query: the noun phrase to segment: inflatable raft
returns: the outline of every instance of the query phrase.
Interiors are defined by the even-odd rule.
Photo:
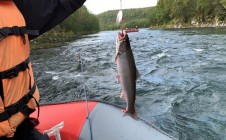
[[[127,33],[134,32],[139,32],[139,29],[130,29],[126,30]]]
[[[129,116],[126,116],[121,110],[121,108],[105,103],[97,101],[75,101],[77,102],[63,103],[65,104],[44,105],[40,107],[40,115],[39,119],[40,123],[36,128],[41,132],[48,133],[52,133],[51,140],[112,140],[170,140],[175,139],[149,124],[144,121],[140,119],[136,120]],[[35,117],[37,116],[37,111],[30,116]]]

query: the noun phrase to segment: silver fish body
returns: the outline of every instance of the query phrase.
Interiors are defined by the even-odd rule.
[[[125,110],[124,111],[125,113],[134,114],[136,113],[135,110],[136,89],[136,80],[137,80],[139,76],[139,72],[138,72],[136,67],[134,58],[132,50],[130,44],[129,38],[127,34],[125,34],[125,36],[121,39],[120,40],[118,35],[117,39],[116,44],[116,53],[115,62],[116,60],[118,74],[117,77],[122,89],[122,95],[125,99],[127,102],[127,106]]]

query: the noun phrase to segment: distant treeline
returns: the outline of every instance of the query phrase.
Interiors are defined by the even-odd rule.
[[[124,28],[134,28],[137,26],[138,28],[153,27],[171,27],[180,26],[184,27],[189,26],[195,26],[199,27],[208,25],[221,26],[226,26],[226,0],[158,0],[157,6],[153,7],[142,8],[132,9],[123,9],[124,24]],[[83,6],[63,22],[56,27],[50,31],[39,37],[32,42],[36,43],[39,47],[40,43],[35,42],[48,42],[55,42],[59,44],[59,42],[65,42],[71,39],[74,39],[75,36],[97,32],[101,30],[113,30],[121,28],[116,26],[116,17],[119,11],[120,10],[113,10],[102,13],[98,15],[95,15],[89,12],[85,6]]]
[[[126,28],[135,28],[136,26],[141,27],[149,27],[150,25],[150,21],[149,12],[151,8],[139,8],[135,9],[123,9],[123,13],[124,21],[123,26]],[[116,18],[119,11],[120,10],[111,10],[97,15],[99,19],[100,25],[100,30],[111,30],[118,29],[121,27],[117,27],[116,24]]]
[[[188,25],[192,23],[202,24],[202,23],[206,24],[208,23],[213,24],[217,22],[221,22],[225,21],[226,15],[226,0],[158,0],[157,6],[154,8],[152,12],[150,12],[150,24],[153,25],[162,25],[172,23],[176,23],[180,22],[183,24],[188,24]]]
[[[89,33],[96,32],[100,31],[99,24],[99,19],[93,14],[89,13],[86,7],[84,6],[83,6],[68,18],[61,24],[59,25],[67,31],[71,31],[75,34],[85,34]]]
[[[167,25],[180,25],[189,26],[193,24],[197,25],[206,24],[221,24],[225,26],[226,14],[226,0],[158,0],[157,5],[158,6],[146,8],[131,9],[127,9],[123,10],[125,21],[124,27],[133,28],[137,25],[139,28],[146,27],[163,27]],[[119,10],[112,10],[114,11],[109,11],[99,14],[98,16],[100,23],[100,30],[106,30],[119,29],[115,23],[116,17]]]

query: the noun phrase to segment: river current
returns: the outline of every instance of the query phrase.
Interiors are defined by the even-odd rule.
[[[129,33],[130,41],[137,67],[142,77],[137,82],[136,108],[138,116],[159,128],[169,134],[181,140],[226,140],[226,42],[226,29],[221,29],[207,28],[205,29],[189,29],[167,30],[156,30],[142,29],[137,33]],[[116,64],[114,64],[116,35],[118,31],[105,31],[99,33],[85,36],[72,42],[65,46],[54,48],[37,50],[31,51],[31,56],[35,77],[41,96],[40,104],[60,103],[84,99],[86,93],[88,99],[100,100],[124,107],[126,102],[119,98],[120,86],[116,80]],[[80,61],[83,65],[78,65]]]

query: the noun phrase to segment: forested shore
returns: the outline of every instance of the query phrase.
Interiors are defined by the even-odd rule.
[[[154,7],[141,8],[133,9],[124,9],[123,11],[125,20],[124,25],[125,28],[133,28],[137,25],[140,28],[145,28],[149,27],[154,28],[179,28],[202,27],[226,27],[226,0],[213,0],[215,1],[209,0],[158,0],[157,5]],[[108,30],[116,29],[120,28],[116,26],[115,21],[116,16],[119,10],[112,10],[99,14],[98,17],[100,21],[100,30]]]
[[[62,46],[66,44],[66,43],[81,37],[83,35],[88,34],[95,33],[100,31],[99,24],[99,20],[96,15],[93,14],[89,12],[87,8],[84,6],[82,6],[82,7],[70,16],[64,21],[60,24],[55,27],[51,30],[42,35],[35,39],[31,41],[31,47],[34,51],[34,49],[48,48]]]
[[[159,0],[157,5],[153,10],[151,13],[150,18],[150,25],[153,26],[161,26],[178,27],[176,28],[185,27],[219,27],[224,26],[226,25],[225,21],[226,13],[226,0],[172,0]]]
[[[124,28],[135,28],[136,26],[139,28],[162,28],[166,29],[171,28],[189,28],[212,27],[226,27],[226,0],[167,0],[158,0],[157,5],[153,7],[140,8],[132,9],[123,9],[124,22],[123,23]],[[115,22],[117,14],[119,10],[112,10],[96,15],[90,13],[86,7],[82,6],[80,9],[73,14],[67,19],[56,27],[50,31],[39,37],[31,42],[32,49],[45,48],[60,46],[64,45],[64,44],[82,36],[82,35],[99,32],[99,31],[119,29],[121,27],[117,27]]]

